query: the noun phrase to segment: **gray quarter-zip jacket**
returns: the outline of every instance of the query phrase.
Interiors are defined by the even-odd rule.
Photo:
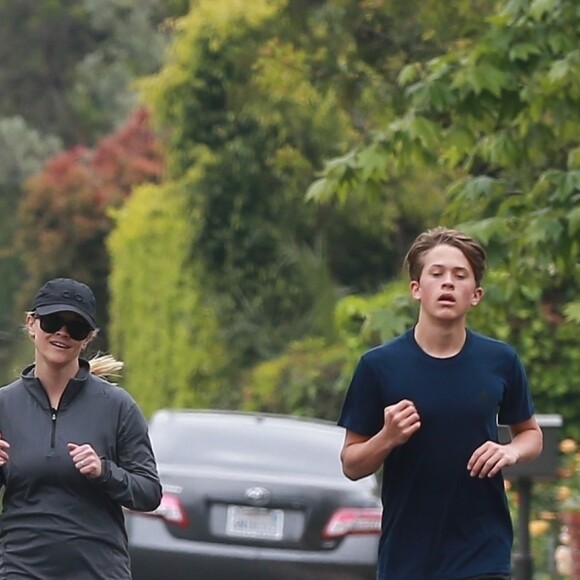
[[[68,383],[57,410],[51,408],[47,394],[34,374],[33,366],[26,368],[18,380],[0,390],[0,434],[10,445],[9,460],[0,471],[0,484],[4,486],[2,514],[0,520],[0,579],[75,580],[127,580],[131,578],[127,539],[122,506],[136,511],[151,511],[160,504],[161,488],[145,419],[137,404],[126,391],[90,373],[89,364],[82,359],[78,375]],[[67,443],[90,444],[102,460],[103,474],[91,480],[77,471],[68,452]]]

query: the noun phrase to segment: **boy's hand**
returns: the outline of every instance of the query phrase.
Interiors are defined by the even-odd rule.
[[[390,438],[396,445],[402,445],[420,428],[421,424],[419,415],[413,402],[404,399],[395,404],[385,407],[384,412],[384,428],[386,436]]]
[[[504,445],[491,441],[487,441],[475,451],[469,460],[467,466],[471,476],[481,478],[492,477],[498,474],[502,468],[515,464],[518,460],[518,453],[509,445]]]

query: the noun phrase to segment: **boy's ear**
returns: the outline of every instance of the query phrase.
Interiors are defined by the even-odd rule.
[[[414,280],[410,282],[410,289],[411,295],[415,300],[419,301],[421,298],[421,290],[420,285],[416,280],[415,282]]]
[[[471,305],[473,306],[477,306],[483,297],[484,296],[484,292],[483,288],[479,287],[477,288],[476,288],[473,294],[473,296],[471,300]]]

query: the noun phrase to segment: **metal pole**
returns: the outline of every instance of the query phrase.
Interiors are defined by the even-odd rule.
[[[530,547],[529,524],[530,516],[532,483],[531,478],[525,477],[519,477],[517,480],[517,488],[519,501],[518,518],[518,553],[514,554],[514,568],[513,573],[514,580],[532,580],[533,576],[533,565]]]

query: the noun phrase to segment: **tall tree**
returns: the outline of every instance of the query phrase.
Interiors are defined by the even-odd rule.
[[[21,323],[20,310],[30,289],[19,289],[26,276],[25,259],[14,235],[21,229],[18,207],[24,196],[23,180],[41,170],[43,162],[64,146],[70,149],[80,144],[90,148],[102,137],[119,128],[136,108],[136,90],[132,83],[136,76],[157,70],[163,58],[166,41],[171,35],[171,18],[187,10],[188,0],[145,0],[137,4],[126,0],[49,0],[45,2],[0,0],[0,165],[0,278],[3,282],[0,292],[0,358],[9,378],[13,376],[12,364],[7,362],[19,343],[13,325]],[[61,264],[64,272],[75,268],[75,264]],[[95,278],[104,279],[108,272],[99,271]]]
[[[20,227],[17,236],[27,273],[26,283],[21,293],[20,308],[26,308],[33,292],[47,279],[62,275],[77,278],[87,283],[94,289],[100,309],[99,324],[104,331],[108,320],[106,308],[108,301],[107,279],[110,267],[105,241],[112,227],[110,211],[130,195],[132,188],[140,183],[160,180],[163,170],[163,162],[157,140],[149,125],[147,112],[141,109],[116,133],[99,142],[94,149],[79,146],[59,154],[48,161],[43,171],[31,178],[26,187],[26,194],[20,206]]]
[[[91,29],[84,9],[78,2],[67,0],[50,0],[46,2],[36,2],[32,0],[13,2],[1,0],[0,8],[0,83],[3,88],[0,98],[0,114],[4,116],[22,115],[29,124],[44,134],[60,135],[69,143],[87,140],[86,126],[76,113],[68,95],[74,83],[74,69],[78,61],[95,49],[98,39]]]
[[[183,11],[186,3],[182,0],[166,3],[159,0],[145,0],[137,4],[123,0],[50,0],[39,2],[32,0],[0,0],[0,117],[22,116],[33,129],[44,135],[56,135],[69,147],[78,144],[90,145],[122,123],[135,105],[135,90],[130,84],[136,76],[153,72],[160,66],[170,28],[159,26],[165,19]]]
[[[206,406],[215,405],[217,401],[215,394],[226,380],[224,373],[229,361],[220,339],[214,306],[204,292],[204,276],[192,269],[188,259],[192,233],[191,222],[196,216],[191,214],[180,186],[145,184],[136,188],[132,195],[114,215],[116,226],[108,240],[112,263],[110,285],[112,297],[111,304],[110,346],[113,353],[124,360],[123,386],[133,393],[147,415],[160,407]]]
[[[0,277],[2,281],[0,288],[0,326],[7,325],[13,314],[13,295],[23,279],[20,256],[13,244],[14,235],[17,230],[16,214],[22,195],[21,185],[24,180],[40,170],[45,160],[60,149],[60,142],[56,139],[43,139],[39,133],[29,127],[21,117],[0,119],[0,212],[2,227],[0,227]]]
[[[15,298],[25,277],[21,254],[14,245],[14,238],[18,228],[17,216],[18,206],[23,195],[22,182],[41,169],[45,160],[56,153],[61,147],[59,140],[54,138],[50,139],[43,138],[38,132],[30,128],[21,117],[0,119],[0,281],[0,338],[0,378],[12,379],[14,375],[9,361],[15,344],[20,340],[16,329],[22,324],[22,317],[15,307]]]
[[[577,292],[579,279],[578,258],[580,251],[580,174],[578,133],[580,129],[580,61],[577,43],[580,17],[574,0],[518,1],[502,2],[483,33],[470,42],[456,43],[447,53],[429,61],[410,64],[401,71],[400,81],[408,87],[408,105],[405,113],[382,130],[369,146],[352,152],[349,156],[329,162],[320,180],[311,187],[312,196],[326,197],[367,184],[378,184],[410,168],[445,165],[463,176],[448,189],[447,223],[460,224],[485,242],[498,273],[492,277],[485,318],[478,319],[482,327],[515,343],[526,358],[541,410],[563,412],[571,427],[580,417],[572,402],[580,390],[580,354],[574,345],[580,314]]]
[[[299,249],[323,255],[320,272],[329,271],[337,286],[361,290],[376,289],[383,281],[394,274],[402,240],[410,239],[425,218],[437,212],[442,201],[435,191],[428,202],[411,201],[404,185],[394,183],[385,191],[376,191],[376,201],[355,200],[323,208],[303,203],[304,191],[315,168],[329,155],[338,153],[344,145],[365,142],[372,122],[391,118],[398,106],[394,69],[413,54],[429,54],[444,41],[445,35],[432,33],[443,11],[432,1],[433,17],[416,19],[417,11],[393,1],[385,4],[353,2],[255,2],[250,5],[229,0],[219,3],[201,0],[179,24],[167,65],[144,86],[147,101],[151,104],[161,127],[168,130],[168,160],[170,176],[180,179],[195,167],[196,180],[189,189],[189,204],[202,215],[192,242],[192,255],[203,264],[208,290],[222,299],[222,323],[230,336],[232,349],[247,363],[279,352],[289,341],[312,330],[310,313],[317,290],[304,278]],[[464,31],[472,27],[465,13],[466,2],[456,2],[454,28]],[[424,187],[420,177],[414,187]]]

